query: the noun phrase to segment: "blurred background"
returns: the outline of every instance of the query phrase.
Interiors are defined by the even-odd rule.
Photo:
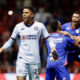
[[[60,24],[65,24],[63,23],[71,21],[71,16],[73,12],[77,10],[80,11],[80,0],[0,0],[0,47],[9,39],[12,32],[16,24],[22,21],[22,11],[23,7],[27,6],[31,6],[33,7],[35,11],[35,15],[34,19],[44,23],[47,29],[49,30],[48,28],[50,25],[50,20],[53,19],[57,19],[62,23]],[[0,54],[0,73],[14,73],[16,72],[15,69],[17,54],[18,49],[18,45],[17,42],[18,44],[17,40],[14,45],[5,52],[2,54]],[[46,67],[47,52],[43,41],[42,40],[41,46],[41,50],[40,55],[41,53],[41,60],[42,66],[41,73],[45,73]],[[80,63],[76,62],[73,62],[70,67],[69,70],[72,73],[80,73]]]

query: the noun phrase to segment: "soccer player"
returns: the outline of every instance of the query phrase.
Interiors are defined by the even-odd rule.
[[[76,11],[75,11],[72,16],[72,22],[66,23],[62,25],[62,31],[64,31],[68,32],[72,35],[77,38],[77,36],[79,41],[80,33],[80,12]],[[68,62],[70,65],[72,61],[76,61],[80,62],[80,49],[76,48],[72,45],[70,43],[67,53],[68,51]]]
[[[52,43],[50,37],[49,39],[49,35],[47,31],[47,30],[43,24],[39,22],[33,20],[34,16],[34,12],[33,8],[29,7],[25,7],[23,10],[22,17],[23,17],[23,21],[19,23],[16,25],[10,38],[0,49],[0,53],[6,50],[14,43],[15,39],[17,39],[19,36],[19,43],[20,41],[19,46],[19,48],[17,60],[16,67],[17,80],[26,80],[26,76],[29,75],[29,80],[40,80],[39,76],[40,72],[40,64],[41,66],[40,62],[39,47],[39,40],[41,35],[43,35],[44,38],[47,39],[47,40],[49,43],[52,49],[53,52],[53,49],[54,43]]]
[[[66,66],[67,64],[67,51],[66,53],[67,49],[67,48],[70,43],[74,45],[75,46],[80,48],[80,45],[78,45],[77,41],[75,41],[73,36],[69,37],[71,36],[64,36],[64,35],[59,33],[58,31],[60,31],[59,27],[60,29],[60,23],[59,25],[58,21],[55,20],[51,25],[52,32],[50,33],[50,37],[54,38],[53,39],[54,45],[55,43],[55,49],[56,47],[55,53],[54,51],[52,55],[51,51],[51,47],[50,49],[48,42],[46,40],[46,43],[48,50],[47,67],[46,68],[46,80],[55,80],[55,76],[57,79],[58,80],[70,80],[70,75],[68,70]]]

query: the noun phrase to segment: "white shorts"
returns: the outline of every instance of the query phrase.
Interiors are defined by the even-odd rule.
[[[25,76],[29,75],[29,80],[40,80],[39,73],[40,75],[41,64],[40,63],[38,64],[30,64],[19,62],[17,62],[16,67],[16,72],[17,76],[27,77]]]

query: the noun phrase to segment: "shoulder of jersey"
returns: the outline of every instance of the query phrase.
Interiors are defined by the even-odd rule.
[[[40,25],[44,24],[42,22],[36,21],[35,22],[36,24]]]
[[[70,22],[66,23],[62,24],[64,25],[68,25],[72,23]]]
[[[19,22],[21,23],[16,24],[17,27],[18,24],[18,26],[23,24],[23,22]]]
[[[17,26],[14,27],[19,27],[17,28],[23,27],[24,23],[22,22],[19,23],[15,25]]]

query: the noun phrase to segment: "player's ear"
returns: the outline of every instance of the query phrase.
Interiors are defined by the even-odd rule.
[[[61,31],[61,22],[59,20],[57,25],[58,31]]]
[[[34,16],[33,12],[31,15],[32,19]]]

